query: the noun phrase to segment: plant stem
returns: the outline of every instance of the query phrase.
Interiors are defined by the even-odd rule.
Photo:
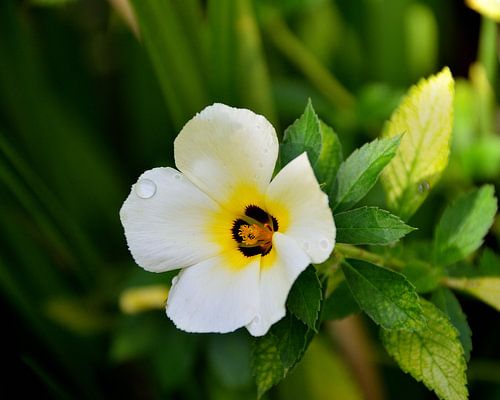
[[[481,63],[484,67],[489,81],[492,87],[495,87],[497,75],[497,68],[498,64],[497,55],[497,25],[495,21],[483,16],[481,19],[481,23],[479,43],[478,58]]]
[[[300,42],[278,15],[274,15],[266,25],[266,29],[267,33],[274,44],[291,62],[295,64],[315,87],[335,106],[341,108],[346,108],[351,107],[354,103],[354,97],[322,63]]]
[[[404,261],[391,257],[385,257],[381,255],[373,253],[355,246],[347,244],[336,244],[335,251],[339,254],[344,258],[352,258],[365,261],[382,266],[390,268],[395,270],[399,270],[403,269],[406,264]]]
[[[484,136],[494,133],[495,108],[494,89],[496,86],[498,65],[497,52],[497,36],[498,32],[496,22],[488,18],[483,16],[481,20],[481,25],[479,42],[478,59],[480,64],[484,69],[484,74],[476,77],[478,80],[476,90],[479,90],[479,121],[480,135]]]

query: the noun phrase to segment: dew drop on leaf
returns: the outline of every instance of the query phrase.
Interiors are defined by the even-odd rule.
[[[418,184],[418,192],[420,193],[424,193],[430,190],[430,186],[429,182],[424,180]]]

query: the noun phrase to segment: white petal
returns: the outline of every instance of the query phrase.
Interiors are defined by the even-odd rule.
[[[149,271],[160,272],[187,266],[195,264],[220,252],[220,248],[211,239],[207,227],[220,208],[215,202],[195,186],[179,172],[171,168],[155,168],[144,173],[132,187],[131,191],[120,211],[120,217],[125,230],[128,246],[137,264]]]
[[[240,197],[241,192],[252,192],[263,193],[271,179],[278,153],[278,143],[275,131],[271,124],[262,116],[256,114],[249,110],[233,108],[222,104],[215,104],[206,108],[188,122],[177,137],[174,143],[174,150],[176,166],[194,183],[206,193],[220,203],[237,212],[241,212],[241,205],[235,203],[234,199]]]
[[[232,265],[227,265],[229,260],[222,256],[217,256],[181,271],[170,291],[167,303],[167,315],[179,329],[189,332],[211,332],[224,333],[233,331],[249,323],[255,315],[258,305],[258,283],[260,260],[260,255],[247,259],[246,264],[237,268]]]
[[[294,239],[286,236],[278,232],[273,235],[273,250],[267,255],[262,257],[259,290],[260,305],[258,314],[247,327],[250,333],[254,336],[261,336],[265,334],[273,324],[285,316],[286,310],[285,305],[288,294],[294,282],[298,276],[311,262],[310,257],[302,250]]]
[[[266,210],[278,220],[279,231],[295,239],[311,258],[313,263],[320,263],[325,261],[329,256],[334,248],[336,231],[332,213],[328,203],[328,197],[321,190],[306,154],[304,153],[293,160],[280,171],[270,184],[266,193]]]

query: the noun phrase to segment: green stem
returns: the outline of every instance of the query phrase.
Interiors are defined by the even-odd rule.
[[[486,17],[482,17],[479,44],[478,59],[480,64],[484,69],[487,82],[478,82],[479,88],[479,116],[480,134],[484,136],[490,134],[494,131],[494,89],[496,85],[498,68],[497,53],[497,26],[494,21]]]
[[[492,87],[495,87],[497,72],[497,27],[496,22],[486,17],[482,17],[481,22],[478,57],[479,60],[484,67],[489,81]]]
[[[355,100],[353,96],[338,80],[295,36],[278,15],[274,15],[265,26],[267,33],[277,49],[281,51],[290,61],[296,65],[310,82],[335,106],[341,108],[347,108],[353,106]]]
[[[385,257],[381,255],[373,253],[355,246],[347,244],[336,244],[335,248],[335,252],[340,255],[344,258],[352,258],[369,262],[378,265],[390,268],[396,270],[400,270],[404,268],[406,264],[404,261],[395,258],[389,257]]]

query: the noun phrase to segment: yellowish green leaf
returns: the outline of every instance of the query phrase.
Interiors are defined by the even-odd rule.
[[[445,68],[439,73],[421,81],[410,89],[408,93],[392,116],[383,133],[383,137],[392,137],[403,134],[397,154],[381,174],[389,207],[405,220],[412,216],[428,195],[429,190],[435,186],[448,162],[453,115],[454,80],[449,69]]]
[[[496,21],[500,23],[500,3],[496,0],[466,0],[467,5],[472,9],[483,15]]]
[[[110,320],[103,312],[96,307],[87,299],[84,300],[75,298],[64,297],[49,299],[45,305],[45,312],[50,319],[67,329],[79,334],[94,334],[103,331],[110,327]]]
[[[418,331],[390,330],[382,330],[382,340],[388,352],[398,363],[403,371],[411,374],[415,379],[424,383],[427,387],[435,392],[441,400],[464,400],[468,398],[467,384],[465,372],[466,366],[463,347],[458,338],[459,333],[446,316],[435,305],[422,299],[421,304],[427,323],[427,327]]]
[[[257,387],[257,398],[259,398],[273,386],[282,380],[286,374],[286,371],[281,361],[280,354],[277,341],[274,335],[269,334],[254,341],[252,352],[252,369]]]
[[[163,309],[165,306],[169,291],[168,287],[165,285],[149,285],[149,286],[126,288],[120,295],[119,303],[121,311],[128,314],[133,314],[154,309]]]
[[[446,278],[445,283],[448,287],[460,290],[473,296],[495,308],[498,311],[500,311],[500,277],[496,276],[490,277],[466,278]]]
[[[459,302],[453,293],[453,292],[446,288],[442,287],[432,293],[430,300],[442,311],[448,316],[451,322],[459,332],[459,338],[463,347],[466,360],[469,361],[472,348],[472,344],[471,337],[472,333],[468,324],[466,315],[463,311]]]

